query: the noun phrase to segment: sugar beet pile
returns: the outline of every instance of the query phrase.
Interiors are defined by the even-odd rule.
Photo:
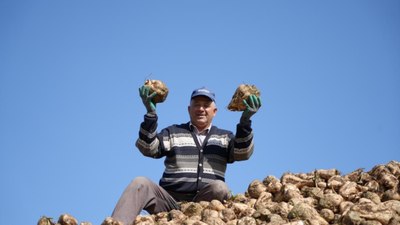
[[[368,172],[359,169],[342,177],[337,169],[322,169],[307,173],[286,173],[279,179],[273,176],[267,176],[263,181],[255,180],[249,185],[245,194],[239,194],[222,203],[216,200],[209,202],[189,202],[181,203],[181,209],[168,212],[162,212],[154,215],[138,216],[134,223],[138,225],[176,225],[180,224],[189,225],[262,225],[324,225],[333,224],[356,225],[400,225],[400,196],[399,192],[400,162],[392,161],[384,165],[377,165]],[[77,220],[69,214],[62,214],[59,219],[57,225],[78,225]],[[51,225],[55,223],[47,217],[43,217],[39,220],[38,225]],[[113,222],[107,217],[102,224],[107,225],[120,225],[119,223]],[[89,225],[91,222],[81,222],[80,225]]]

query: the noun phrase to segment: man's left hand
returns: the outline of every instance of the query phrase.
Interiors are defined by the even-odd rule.
[[[250,95],[247,100],[243,100],[243,104],[244,103],[246,107],[245,111],[243,111],[240,121],[247,121],[258,111],[261,106],[261,100],[258,96],[254,95]]]

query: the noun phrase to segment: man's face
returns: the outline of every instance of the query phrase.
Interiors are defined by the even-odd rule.
[[[208,127],[211,123],[213,118],[216,114],[217,110],[215,103],[208,98],[204,96],[197,96],[192,99],[188,108],[189,116],[190,114],[191,123],[197,127],[197,129],[202,130]]]

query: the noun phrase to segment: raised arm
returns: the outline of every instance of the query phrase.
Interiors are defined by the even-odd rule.
[[[144,117],[144,121],[140,124],[139,136],[136,142],[136,146],[140,151],[144,155],[150,157],[157,158],[161,157],[160,150],[160,142],[157,136],[157,123],[158,117],[156,113],[156,104],[153,100],[157,94],[156,92],[150,93],[150,87],[143,85],[139,90],[139,94],[146,109],[148,113]]]
[[[261,102],[260,98],[252,94],[247,100],[243,100],[246,106],[246,110],[244,110],[240,119],[240,123],[237,125],[236,134],[233,140],[233,150],[230,155],[230,162],[245,160],[249,159],[253,152],[254,148],[253,135],[253,131],[251,127],[252,122],[250,119],[258,110],[261,106]]]
[[[154,158],[158,158],[162,157],[161,152],[161,145],[160,140],[157,133],[157,115],[148,113],[144,116],[144,121],[141,123],[139,132],[139,136],[136,142],[136,146],[144,156],[146,156]]]

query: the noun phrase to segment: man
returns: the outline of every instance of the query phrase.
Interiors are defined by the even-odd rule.
[[[170,126],[157,133],[157,122],[156,105],[152,100],[157,93],[149,94],[149,86],[142,86],[139,90],[141,98],[147,110],[144,120],[140,126],[139,137],[135,144],[143,155],[154,158],[165,157],[165,170],[158,185],[144,177],[135,178],[124,191],[116,206],[110,219],[120,221],[125,225],[130,225],[143,208],[152,214],[179,208],[177,202],[184,201],[210,201],[214,199],[222,201],[230,197],[229,189],[225,183],[224,178],[227,164],[236,161],[246,160],[252,155],[254,147],[253,142],[253,136],[250,119],[257,111],[261,105],[260,99],[256,95],[251,96],[244,102],[247,108],[242,114],[240,122],[237,126],[236,135],[229,131],[218,128],[212,125],[212,121],[217,112],[214,93],[205,88],[196,89],[192,93],[188,110],[190,122],[183,124]]]

